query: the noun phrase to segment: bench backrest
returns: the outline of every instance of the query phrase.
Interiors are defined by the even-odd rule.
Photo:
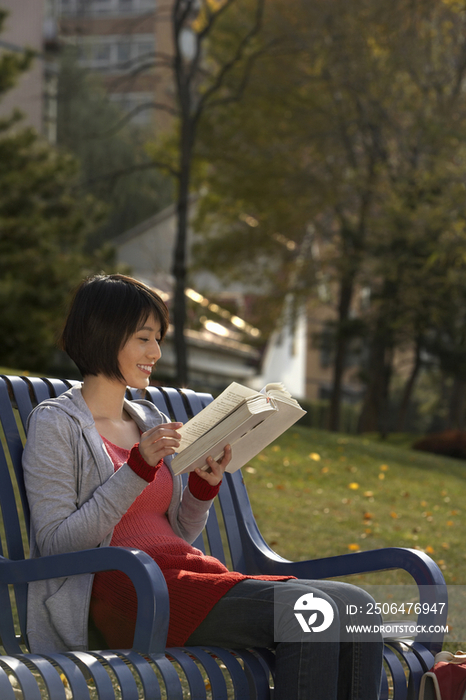
[[[29,510],[25,491],[21,460],[26,434],[25,429],[28,416],[34,406],[47,398],[58,396],[73,385],[73,381],[30,377],[0,376],[0,435],[3,448],[0,452],[0,505],[3,523],[0,527],[0,556],[15,560],[22,559],[28,556]],[[255,540],[259,547],[266,546],[257,529],[240,471],[224,479],[216,505],[211,510],[205,532],[195,540],[194,546],[217,558],[230,568],[247,573],[256,573],[247,551]],[[144,398],[151,400],[159,409],[173,420],[185,422],[209,403],[213,399],[210,395],[183,389],[148,387]],[[15,585],[14,592],[21,635],[25,640],[27,584]],[[9,591],[0,589],[0,605],[4,611],[9,605]],[[2,638],[5,646],[5,635],[9,635],[8,627],[12,625],[2,614],[1,628]],[[128,399],[141,398],[141,392],[128,389]]]

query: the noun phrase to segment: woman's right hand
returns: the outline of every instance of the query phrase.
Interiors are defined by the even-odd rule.
[[[145,461],[152,466],[156,466],[160,460],[175,453],[179,447],[181,436],[177,431],[183,424],[178,421],[173,423],[164,423],[150,429],[142,434],[139,443],[139,452]]]

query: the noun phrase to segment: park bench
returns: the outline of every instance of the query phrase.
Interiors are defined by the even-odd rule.
[[[273,678],[274,654],[268,649],[229,650],[213,647],[165,648],[168,625],[168,596],[164,580],[155,562],[145,553],[127,548],[109,547],[31,560],[27,558],[29,515],[24,488],[21,461],[27,415],[36,404],[69,388],[74,382],[40,378],[0,376],[0,432],[2,447],[0,451],[0,504],[2,516],[0,551],[0,635],[3,652],[0,656],[0,699],[50,700],[113,699],[181,700],[185,697],[218,700],[265,700],[274,696],[269,687]],[[121,569],[131,578],[138,596],[137,626],[132,649],[40,654],[28,654],[26,629],[26,598],[28,581],[98,571],[105,569]],[[239,471],[224,478],[216,507],[212,508],[205,531],[194,544],[236,570],[249,574],[288,574],[310,579],[330,578],[389,569],[403,569],[409,572],[420,589],[434,591],[435,600],[446,602],[446,587],[441,571],[424,552],[400,548],[390,548],[349,554],[311,561],[289,562],[272,551],[262,537],[255,521],[241,475]],[[406,642],[386,639],[382,698],[392,697],[398,700],[416,698],[421,675],[432,665],[433,653],[439,650],[439,642]],[[171,418],[184,422],[210,402],[212,396],[187,390],[149,387],[145,395]],[[429,617],[421,613],[418,623],[430,622]],[[128,398],[136,398],[139,394],[128,389]]]

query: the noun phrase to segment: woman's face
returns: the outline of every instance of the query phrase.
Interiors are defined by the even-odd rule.
[[[142,325],[127,341],[118,354],[118,364],[125,381],[125,385],[135,388],[144,388],[149,385],[149,381],[152,370],[155,364],[161,358],[161,351],[159,345],[161,337],[161,327],[160,323],[152,313]]]

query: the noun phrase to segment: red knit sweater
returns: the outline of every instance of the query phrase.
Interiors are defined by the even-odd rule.
[[[236,583],[247,578],[274,580],[285,580],[291,577],[279,576],[248,576],[235,572],[231,572],[216,558],[205,555],[174,533],[166,516],[172,495],[172,476],[168,467],[163,462],[153,479],[134,502],[115,528],[111,542],[111,546],[128,546],[142,550],[151,555],[160,567],[167,583],[170,606],[170,619],[167,646],[182,646],[219,599]],[[137,609],[136,594],[129,578],[118,571],[96,573],[93,586],[90,613],[95,624],[111,648],[128,648],[132,646]],[[130,451],[116,446],[104,439],[105,445],[117,469],[128,460]],[[205,482],[193,472],[190,476],[190,489],[194,496],[202,500],[212,497],[212,493],[206,495]]]

